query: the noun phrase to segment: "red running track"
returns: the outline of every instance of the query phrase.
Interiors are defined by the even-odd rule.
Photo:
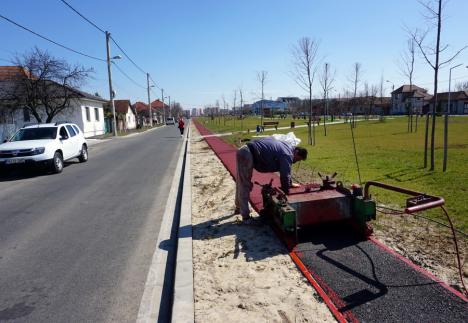
[[[323,259],[317,258],[316,254],[310,254],[312,249],[320,244],[313,245],[302,244],[295,247],[290,241],[286,241],[280,231],[275,230],[278,236],[288,247],[292,259],[297,266],[323,299],[335,317],[340,322],[356,322],[360,320],[390,320],[395,311],[401,311],[401,318],[413,318],[423,312],[424,304],[418,304],[418,298],[420,303],[435,301],[441,303],[440,309],[434,309],[434,314],[429,315],[431,321],[438,321],[438,319],[452,318],[450,312],[441,314],[438,318],[436,314],[446,307],[454,307],[451,309],[460,312],[457,317],[465,318],[464,312],[467,300],[463,295],[439,280],[428,272],[372,238],[357,247],[361,252],[374,253],[374,259],[370,260],[372,266],[385,259],[380,265],[381,268],[391,267],[397,267],[402,276],[409,276],[399,288],[395,288],[400,294],[380,290],[381,294],[363,296],[355,295],[357,301],[353,302],[344,300],[349,291],[360,290],[371,290],[377,287],[386,290],[387,286],[377,279],[376,280],[368,279],[369,273],[365,274],[366,269],[351,266],[344,261],[336,263],[331,267],[339,269],[338,273],[343,276],[349,275],[348,279],[357,280],[358,284],[347,288],[348,290],[340,289],[346,281],[337,282],[329,266],[334,260],[328,256],[328,263],[320,264]],[[200,133],[233,177],[236,178],[236,156],[237,148],[214,135],[195,119],[194,123]],[[275,174],[254,171],[252,180],[262,184],[267,183],[272,179],[275,186],[280,186],[279,177]],[[255,185],[250,195],[250,202],[257,212],[263,208],[260,186]],[[415,300],[415,306],[402,306],[398,299],[414,290],[419,290],[410,298]],[[346,259],[356,257],[356,252],[348,249],[349,245],[340,247]],[[372,311],[375,316],[367,316],[367,312],[360,312],[365,305],[373,303],[375,307]],[[378,308],[388,306],[387,313],[379,313]],[[391,286],[390,278],[385,277],[385,273],[381,273],[381,281],[387,280]],[[423,290],[429,286],[433,284],[439,285],[439,289],[435,291],[434,288]],[[449,299],[446,306],[443,301],[439,302],[440,297]],[[419,283],[412,288],[410,282],[418,281]],[[424,300],[424,294],[432,295]],[[410,290],[405,290],[402,286],[408,286]],[[424,278],[416,277],[418,272]],[[338,256],[340,251],[331,255]],[[326,254],[322,258],[327,259]],[[341,236],[336,237],[340,240]],[[389,301],[390,297],[394,299]]]

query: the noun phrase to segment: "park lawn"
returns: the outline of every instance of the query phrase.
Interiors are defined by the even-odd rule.
[[[468,205],[467,201],[468,181],[468,117],[451,117],[449,124],[449,134],[448,171],[442,173],[443,141],[443,119],[439,116],[436,121],[435,170],[429,171],[423,167],[424,135],[424,119],[420,119],[417,133],[407,133],[407,117],[387,118],[383,122],[375,121],[362,121],[357,123],[354,133],[362,182],[376,180],[427,193],[444,197],[447,209],[458,229],[466,232],[468,228]],[[327,137],[324,136],[323,124],[316,128],[316,146],[307,145],[307,128],[296,128],[293,133],[302,140],[301,145],[309,150],[309,158],[305,161],[293,165],[293,174],[302,182],[318,181],[317,171],[323,174],[338,173],[337,179],[348,185],[359,182],[350,128],[349,124],[328,125]],[[400,194],[371,187],[372,196],[380,203],[395,206],[404,206],[405,196]],[[235,128],[232,124],[230,129],[223,128],[223,122],[215,126],[209,122],[204,123],[210,130],[223,129],[227,131],[241,130],[237,120]],[[239,146],[239,137],[252,137],[252,134],[236,134],[225,138]],[[430,211],[425,214],[435,218],[445,219],[440,209]],[[284,126],[289,125],[290,119],[285,119]],[[290,129],[276,132],[287,133]],[[246,122],[255,122],[255,118]],[[428,165],[431,157],[428,153]]]
[[[209,117],[198,117],[197,119],[202,123],[208,128],[214,132],[218,133],[222,133],[240,131],[242,125],[242,130],[246,131],[248,128],[251,132],[255,132],[256,126],[261,124],[261,118],[258,116],[249,116],[241,120],[237,118],[231,117],[215,117],[212,119]],[[290,127],[291,122],[294,121],[298,125],[306,125],[307,120],[303,119],[294,119],[289,116],[285,119],[277,118],[263,117],[264,122],[275,121],[279,122],[278,127]],[[268,127],[272,128],[272,126],[268,126]]]

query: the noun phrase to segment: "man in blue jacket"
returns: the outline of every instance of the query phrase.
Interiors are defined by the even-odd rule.
[[[251,181],[253,169],[263,173],[280,172],[281,188],[288,195],[290,187],[295,187],[291,179],[291,168],[292,164],[298,161],[305,160],[308,152],[305,148],[295,147],[288,143],[283,141],[277,140],[271,137],[268,137],[263,139],[251,141],[239,149],[237,153],[236,200],[235,198],[236,213],[240,212],[244,220],[251,218],[248,204],[249,194],[252,189],[253,185]]]

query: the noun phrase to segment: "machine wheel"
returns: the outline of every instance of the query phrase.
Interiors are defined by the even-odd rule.
[[[86,162],[88,159],[88,153],[86,145],[83,145],[81,151],[81,152],[78,158],[81,163]]]
[[[61,173],[63,170],[64,165],[63,158],[61,153],[57,151],[57,153],[56,151],[52,160],[51,169],[53,173]]]

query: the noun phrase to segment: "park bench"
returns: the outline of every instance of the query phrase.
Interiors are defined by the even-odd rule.
[[[264,128],[266,126],[274,126],[275,128],[275,130],[277,130],[279,122],[277,121],[267,121],[263,122],[263,124]]]

